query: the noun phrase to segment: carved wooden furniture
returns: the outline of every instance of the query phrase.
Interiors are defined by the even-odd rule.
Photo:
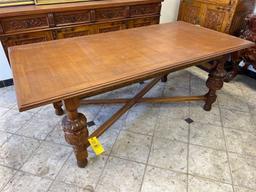
[[[256,46],[254,46],[239,52],[235,54],[233,54],[233,58],[232,59],[234,63],[233,68],[233,70],[228,73],[225,79],[226,83],[227,82],[231,81],[234,77],[236,77],[238,73],[242,73],[246,72],[250,64],[251,65],[256,69]],[[242,38],[256,43],[256,15],[252,14],[250,14],[246,17],[245,21],[245,25],[244,30],[241,31],[241,33],[240,37]],[[243,60],[245,63],[243,70],[240,70],[239,65],[239,63]]]
[[[88,137],[98,137],[104,133],[111,125],[136,103],[141,102],[169,102],[205,100],[204,110],[209,111],[216,98],[216,91],[222,88],[223,84],[223,79],[226,74],[224,68],[224,64],[228,54],[253,46],[251,42],[225,34],[202,28],[183,22],[173,22],[175,23],[164,24],[126,30],[110,33],[100,34],[84,37],[71,38],[52,42],[53,41],[12,47],[9,54],[12,67],[19,110],[23,111],[54,102],[56,111],[62,113],[60,100],[64,102],[67,113],[62,122],[66,141],[73,146],[79,168],[87,165],[87,147],[89,146]],[[195,65],[200,61],[215,60],[215,70],[211,72],[207,81],[209,91],[206,95],[198,96],[191,96],[167,98],[142,98],[159,80],[165,74]],[[133,98],[114,100],[86,100],[81,102],[86,104],[91,103],[124,103],[123,107],[93,133],[89,136],[86,124],[86,117],[77,111],[80,104],[80,99],[109,91],[148,79],[155,78]]]
[[[49,5],[34,6],[36,5],[0,8],[0,39],[6,52],[9,46],[47,41],[72,37],[119,30],[155,24],[159,23],[161,4],[162,0],[102,0],[100,1],[96,1],[73,3]]]
[[[234,35],[239,36],[242,26],[244,19],[248,14],[253,12],[255,0],[181,0],[180,8],[179,13],[178,19],[184,21],[195,24],[221,32],[228,33]],[[215,67],[209,63],[204,63],[199,65],[199,67],[207,71],[211,71],[210,70]]]
[[[255,0],[181,0],[179,15],[179,19],[193,24],[197,24],[207,28],[231,34],[239,34],[242,28],[242,24],[246,16],[253,11]]]

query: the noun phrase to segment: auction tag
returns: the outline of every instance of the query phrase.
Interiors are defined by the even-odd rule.
[[[94,152],[97,156],[103,153],[104,151],[104,149],[102,145],[98,139],[96,138],[98,137],[91,137],[93,138],[89,138],[88,140]]]

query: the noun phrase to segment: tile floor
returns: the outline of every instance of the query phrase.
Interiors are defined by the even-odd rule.
[[[105,133],[100,139],[106,151],[103,155],[96,157],[89,148],[89,165],[83,169],[77,168],[71,147],[65,143],[60,124],[61,118],[54,115],[53,109],[50,105],[18,114],[13,86],[0,89],[0,192],[80,192],[84,191],[109,192],[242,192],[256,192],[256,93],[256,81],[244,76],[238,76],[232,83],[226,84],[219,94],[218,100],[214,105],[212,112],[204,112],[202,108],[202,102],[162,104],[138,104],[128,112]],[[167,83],[159,83],[146,95],[151,96],[184,95],[205,93],[207,89],[204,84],[208,74],[195,67],[182,71],[170,74]],[[80,111],[86,114],[88,121],[93,121],[96,125],[89,127],[90,133],[120,107],[120,105],[110,106],[82,106]],[[105,94],[104,98],[133,96],[144,84],[136,84],[129,87]],[[190,124],[184,120],[190,118],[194,121]]]

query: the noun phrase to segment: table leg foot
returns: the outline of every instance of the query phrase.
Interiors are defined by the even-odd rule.
[[[57,101],[59,102],[54,102],[53,105],[55,110],[55,114],[59,116],[62,116],[64,114],[64,110],[62,109],[63,103],[62,105],[62,101]]]
[[[226,61],[226,57],[225,57],[218,61],[217,61],[215,69],[209,74],[209,77],[206,83],[206,84],[209,89],[208,93],[206,95],[206,99],[204,107],[205,112],[206,111],[210,111],[212,107],[212,104],[216,101],[217,97],[216,92],[222,88],[224,83],[224,81],[223,80],[226,75],[226,70],[225,72],[224,66]]]
[[[76,158],[78,167],[84,168],[87,164],[88,151],[86,146],[89,133],[88,133],[86,117],[82,114],[77,112],[77,108],[79,107],[80,102],[79,98],[74,98],[76,99],[69,99],[64,101],[67,113],[67,115],[63,118],[62,123],[63,130],[65,135],[65,140],[71,145],[72,145]]]
[[[168,78],[167,79],[168,75],[166,75],[161,78],[161,82],[167,82]]]

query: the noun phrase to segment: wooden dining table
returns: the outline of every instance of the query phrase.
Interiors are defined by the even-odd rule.
[[[78,167],[86,167],[88,155],[87,149],[90,145],[88,139],[94,137],[99,137],[116,121],[133,106],[137,103],[144,102],[163,103],[201,100],[205,101],[204,110],[209,111],[217,97],[216,92],[222,88],[224,79],[226,75],[224,65],[230,54],[253,46],[254,43],[225,34],[208,29],[183,22],[172,22],[174,23],[163,24],[144,27],[120,31],[46,42],[17,46],[9,48],[9,56],[13,74],[18,106],[20,112],[52,103],[53,103],[57,115],[63,115],[62,102],[65,106],[65,115],[62,121],[62,125],[67,143],[72,144]],[[213,61],[214,68],[210,73],[206,84],[209,89],[208,93],[203,95],[160,98],[148,98],[143,96],[163,77],[172,72],[193,66],[205,61]],[[88,133],[86,117],[77,111],[81,104],[112,104],[115,103],[124,103],[123,107],[91,134]],[[88,99],[88,97],[103,93],[148,79],[152,79],[134,98],[112,99]],[[177,85],[181,82],[175,82]]]

